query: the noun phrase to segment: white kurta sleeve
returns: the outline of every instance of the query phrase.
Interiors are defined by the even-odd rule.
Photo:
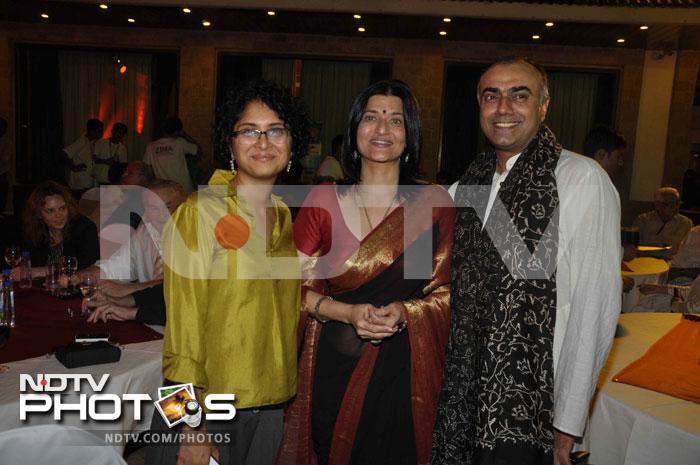
[[[607,175],[590,161],[574,154],[569,165],[568,174],[557,178],[560,201],[560,258],[557,273],[557,318],[555,326],[554,358],[555,364],[554,407],[554,428],[574,436],[582,436],[585,426],[590,402],[601,369],[606,360],[614,335],[621,305],[620,206],[618,194]]]

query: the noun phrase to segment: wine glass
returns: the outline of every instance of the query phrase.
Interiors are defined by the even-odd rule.
[[[92,276],[88,275],[83,278],[79,285],[80,290],[82,295],[89,300],[93,297],[98,288],[97,280]]]
[[[92,276],[88,275],[83,277],[79,284],[79,288],[81,293],[85,298],[88,303],[98,290],[98,280]],[[89,315],[90,311],[89,305],[84,307],[83,315]]]
[[[14,268],[18,266],[21,262],[21,251],[18,245],[9,245],[5,250],[5,254],[4,258],[10,268]]]
[[[77,272],[77,258],[72,256],[62,256],[60,263],[60,275],[66,278],[67,282],[65,287],[70,291],[72,287],[72,281],[73,277]]]

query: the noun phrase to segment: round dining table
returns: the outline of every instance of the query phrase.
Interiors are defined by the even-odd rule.
[[[639,286],[643,284],[662,284],[666,282],[670,266],[668,262],[662,259],[650,257],[639,257],[622,264],[622,275],[633,279],[634,283],[634,287],[630,291],[623,294],[622,311],[624,313],[639,311],[637,307],[641,297],[639,290]]]
[[[613,377],[622,369],[640,357],[657,341],[680,322],[681,315],[670,313],[633,313],[621,315],[616,336],[608,358],[599,378],[584,438],[579,448],[590,451],[591,455],[589,463],[593,465],[700,465],[700,404],[643,388],[612,381]]]

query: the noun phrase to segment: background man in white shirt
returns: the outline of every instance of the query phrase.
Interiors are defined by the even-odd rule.
[[[634,224],[640,231],[640,244],[663,244],[670,245],[671,249],[667,251],[653,252],[647,254],[666,259],[670,259],[674,257],[678,249],[693,225],[690,219],[679,213],[680,205],[680,195],[677,189],[670,187],[660,187],[654,194],[654,210],[641,214],[635,219]]]
[[[433,464],[473,464],[570,465],[569,456],[576,437],[583,435],[590,399],[613,338],[620,307],[620,211],[618,195],[608,176],[594,160],[562,150],[551,131],[543,125],[549,101],[546,75],[543,69],[521,57],[497,62],[483,73],[478,89],[481,128],[493,147],[474,160],[457,186],[455,200],[458,210],[453,251],[452,326],[433,445]]]
[[[95,179],[93,175],[95,145],[98,140],[102,138],[104,127],[102,122],[97,119],[89,119],[86,124],[86,134],[81,137],[63,150],[64,160],[70,170],[68,185],[73,191],[83,191],[95,186]]]
[[[167,119],[164,125],[164,137],[148,144],[144,157],[144,162],[152,167],[156,178],[174,181],[181,185],[187,194],[193,191],[193,185],[187,165],[186,155],[198,155],[198,147],[192,140],[188,140],[184,132],[181,120],[175,116]]]
[[[96,179],[99,184],[105,184],[109,183],[109,178],[108,174],[110,166],[118,162],[127,163],[127,150],[123,142],[125,136],[127,131],[127,126],[121,122],[117,122],[112,126],[110,138],[98,140],[95,145],[95,155],[93,172]]]

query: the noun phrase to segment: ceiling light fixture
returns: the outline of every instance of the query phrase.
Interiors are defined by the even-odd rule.
[[[642,30],[646,30],[650,28],[646,25],[641,25],[639,29]]]
[[[358,27],[358,32],[366,32],[366,29],[363,27]]]
[[[448,23],[452,21],[451,18],[447,17],[444,17],[443,20],[443,22]]]
[[[445,31],[439,31],[439,35],[444,36],[448,35],[447,34],[447,32]]]
[[[129,18],[126,20],[130,23],[134,23],[136,22],[134,18]]]
[[[545,25],[547,27],[552,27],[554,26],[554,22],[553,22],[549,21],[551,22],[546,22]]]
[[[99,8],[105,10],[107,10],[109,8],[107,4],[102,3],[102,4],[99,5]]]
[[[532,35],[532,39],[535,40],[539,40],[540,38],[540,36],[538,35]]]
[[[617,41],[617,43],[624,43],[625,41],[625,39],[623,38],[618,38]]]
[[[208,20],[206,19],[202,21],[202,25],[205,27],[210,27],[212,23]]]
[[[182,12],[187,13],[187,14],[191,13],[191,9],[186,7],[184,7],[183,9],[182,7]]]
[[[363,17],[359,14],[355,14],[354,13],[353,18],[358,20],[362,18]]]
[[[41,18],[45,19],[49,19],[49,15],[45,13],[41,13]]]
[[[275,16],[276,12],[271,10],[269,10],[268,12],[267,10],[267,15],[271,16]]]

